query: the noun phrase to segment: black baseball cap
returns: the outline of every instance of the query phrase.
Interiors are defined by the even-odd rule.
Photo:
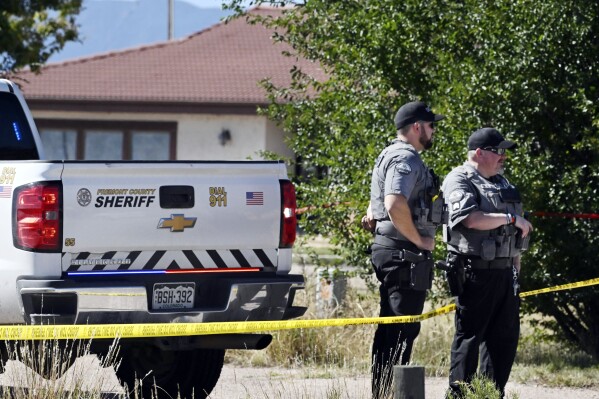
[[[405,126],[420,121],[432,122],[440,121],[445,117],[444,115],[434,114],[428,106],[423,102],[409,102],[400,107],[395,116],[394,122],[397,129],[400,129]]]
[[[474,150],[478,148],[483,148],[488,147],[510,149],[517,147],[516,143],[505,139],[496,129],[489,127],[485,127],[487,128],[482,128],[476,131],[469,137],[467,145],[469,150]]]

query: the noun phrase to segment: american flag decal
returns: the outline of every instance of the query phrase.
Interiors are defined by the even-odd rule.
[[[12,186],[8,185],[0,185],[0,198],[10,198],[11,196],[12,190]]]
[[[262,205],[264,204],[263,199],[264,199],[263,192],[246,192],[246,205]]]

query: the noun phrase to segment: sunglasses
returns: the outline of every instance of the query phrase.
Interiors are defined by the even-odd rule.
[[[504,148],[486,147],[483,148],[483,150],[490,151],[498,155],[502,155],[506,154],[506,149]]]
[[[421,124],[427,124],[429,125],[431,129],[435,129],[436,127],[436,123],[434,122],[418,122]]]

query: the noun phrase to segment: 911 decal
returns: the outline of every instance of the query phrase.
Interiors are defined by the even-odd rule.
[[[11,198],[13,189],[12,185],[14,181],[16,174],[16,167],[3,167],[0,176],[0,198]]]
[[[209,201],[211,208],[216,206],[221,207],[227,207],[227,192],[225,191],[225,187],[209,187],[209,195],[210,193]]]
[[[14,167],[3,167],[1,172],[0,175],[0,184],[13,184],[16,174],[16,168]]]

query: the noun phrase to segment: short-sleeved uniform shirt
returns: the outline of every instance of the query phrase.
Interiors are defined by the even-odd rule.
[[[513,239],[507,236],[514,234],[516,228],[512,226],[491,230],[477,230],[465,228],[460,223],[474,211],[481,211],[487,213],[507,213],[522,215],[522,205],[520,201],[507,201],[502,192],[506,190],[518,193],[515,188],[504,176],[498,174],[487,179],[478,173],[473,166],[466,162],[449,173],[443,181],[442,190],[446,195],[445,199],[449,214],[448,228],[445,234],[445,240],[448,244],[448,250],[467,254],[480,255],[481,241],[491,236],[505,235],[505,238],[497,237],[497,257],[503,257],[514,256],[520,253],[514,247]]]
[[[401,194],[406,198],[413,217],[419,212],[421,208],[425,208],[425,191],[434,184],[431,173],[422,160],[419,154],[412,145],[396,139],[391,145],[384,149],[376,160],[372,175],[371,188],[371,206],[374,218],[377,222],[376,233],[388,237],[405,241],[410,241],[395,229],[384,206],[384,199],[387,194]],[[422,236],[433,237],[435,233],[435,226],[426,222],[419,222],[413,218],[416,228]]]

